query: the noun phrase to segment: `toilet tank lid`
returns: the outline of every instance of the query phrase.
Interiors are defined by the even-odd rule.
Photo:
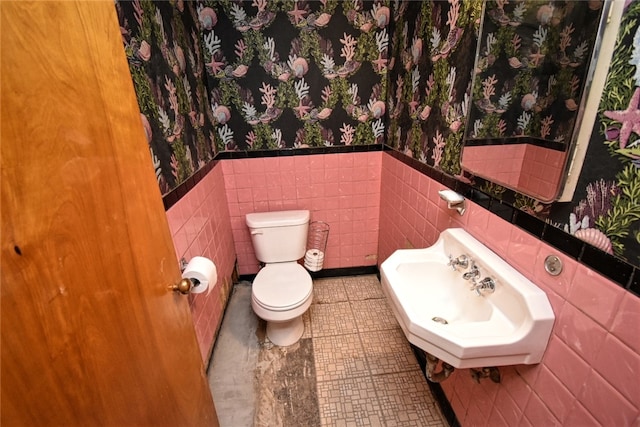
[[[250,213],[246,215],[246,224],[251,228],[276,227],[299,225],[309,222],[310,216],[309,210],[291,210],[287,211],[278,211],[268,212]]]

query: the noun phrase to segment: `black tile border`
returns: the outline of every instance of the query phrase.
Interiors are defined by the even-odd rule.
[[[327,278],[345,276],[354,276],[376,274],[379,279],[380,275],[377,265],[372,266],[367,266],[349,267],[328,269],[324,269],[317,272],[309,272],[312,278],[315,279]],[[251,274],[249,275],[240,275],[238,281],[244,281],[253,282],[257,274]]]
[[[500,199],[485,193],[444,173],[414,159],[390,147],[385,145],[384,151],[403,163],[458,192],[470,200],[513,224],[567,255],[575,259],[580,263],[596,271],[635,295],[640,296],[640,268],[632,265],[619,258],[604,252],[581,240],[559,228],[517,208],[504,197]]]
[[[217,164],[218,161],[215,157],[202,167],[186,180],[168,193],[163,196],[162,198],[165,210],[166,211],[170,209],[174,205],[183,197],[211,171]]]
[[[621,259],[601,251],[564,231],[513,206],[513,198],[510,193],[499,198],[487,194],[445,173],[400,152],[387,145],[356,145],[352,146],[339,146],[300,148],[281,150],[226,151],[218,153],[214,158],[184,182],[163,197],[165,211],[176,203],[216,166],[220,160],[232,159],[304,155],[382,151],[425,175],[462,194],[468,199],[529,233],[584,265],[596,271],[636,295],[640,297],[640,268],[632,265]]]

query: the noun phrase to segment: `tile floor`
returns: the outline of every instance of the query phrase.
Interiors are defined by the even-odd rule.
[[[321,426],[446,426],[408,342],[387,303],[380,284],[375,275],[314,280],[314,302],[306,315],[310,327],[305,330],[312,337]]]
[[[311,375],[316,374],[312,381],[302,381],[302,387],[316,387],[311,393],[294,393],[288,397],[289,402],[279,402],[274,396],[269,412],[278,412],[278,405],[295,406],[295,396],[316,396],[318,402],[308,402],[298,407],[313,406],[319,415],[319,426],[447,426],[433,397],[408,342],[388,305],[376,275],[368,275],[314,280],[314,302],[304,316],[305,331],[301,340],[312,352],[300,353],[313,360]],[[263,339],[260,360],[280,358],[287,354],[287,349],[279,349]],[[254,391],[265,396],[264,391],[277,389],[269,381],[276,377],[256,373]],[[212,358],[222,357],[222,346],[217,345]],[[279,425],[294,425],[285,417],[278,420]],[[209,376],[222,375],[210,368]],[[222,427],[224,414],[218,409]],[[255,425],[266,425],[256,417]],[[212,392],[217,403],[216,391]]]

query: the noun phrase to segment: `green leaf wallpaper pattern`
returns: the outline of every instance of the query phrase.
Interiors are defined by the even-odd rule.
[[[471,97],[471,86],[482,1],[439,1],[296,1],[292,0],[270,1],[167,1],[137,0],[116,2],[125,49],[160,189],[164,194],[178,186],[222,150],[254,150],[383,143],[461,180],[474,182],[475,177],[461,174],[459,158]],[[640,265],[640,235],[637,197],[640,187],[637,127],[625,127],[616,112],[639,110],[633,100],[640,71],[639,3],[634,1],[627,6],[597,121],[573,202],[545,204],[515,193],[514,205],[579,237],[604,242],[602,248],[634,264]],[[483,190],[500,198],[505,189],[484,182]]]
[[[163,195],[174,188],[211,160],[216,153],[213,136],[214,130],[212,113],[209,104],[204,75],[204,62],[201,54],[198,16],[195,2],[155,2],[150,0],[116,1],[123,42],[141,113],[141,118],[149,145],[158,183]]]
[[[640,265],[640,110],[639,106],[640,92],[640,1],[629,2],[623,15],[596,120],[574,200],[571,204],[553,213],[553,219],[562,224],[564,230],[588,242],[602,250],[622,258],[635,265]]]
[[[453,175],[461,173],[459,160],[465,121],[470,99],[469,95],[477,40],[477,27],[482,7],[482,2],[465,2],[451,0],[447,2],[403,2],[393,11],[396,24],[392,40],[392,66],[389,75],[389,99],[388,103],[389,121],[387,132],[387,144],[422,162]]]
[[[388,2],[338,1],[275,1],[258,0],[253,2],[205,1],[197,7],[202,29],[202,45],[211,105],[216,131],[214,137],[218,151],[299,148],[319,146],[381,144],[384,136],[385,86],[388,62],[390,11]]]

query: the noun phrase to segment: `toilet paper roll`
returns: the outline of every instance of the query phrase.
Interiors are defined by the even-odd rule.
[[[308,249],[305,255],[305,260],[323,260],[324,258],[324,254],[321,250],[317,249]]]
[[[314,250],[310,250],[306,253],[304,261],[305,268],[306,268],[310,271],[316,272],[322,269],[323,265],[324,255],[323,251],[315,249]]]
[[[217,270],[215,264],[209,259],[204,257],[196,256],[191,259],[182,273],[182,278],[190,279],[194,285],[191,290],[191,293],[202,293],[209,287],[213,287],[217,281]]]

